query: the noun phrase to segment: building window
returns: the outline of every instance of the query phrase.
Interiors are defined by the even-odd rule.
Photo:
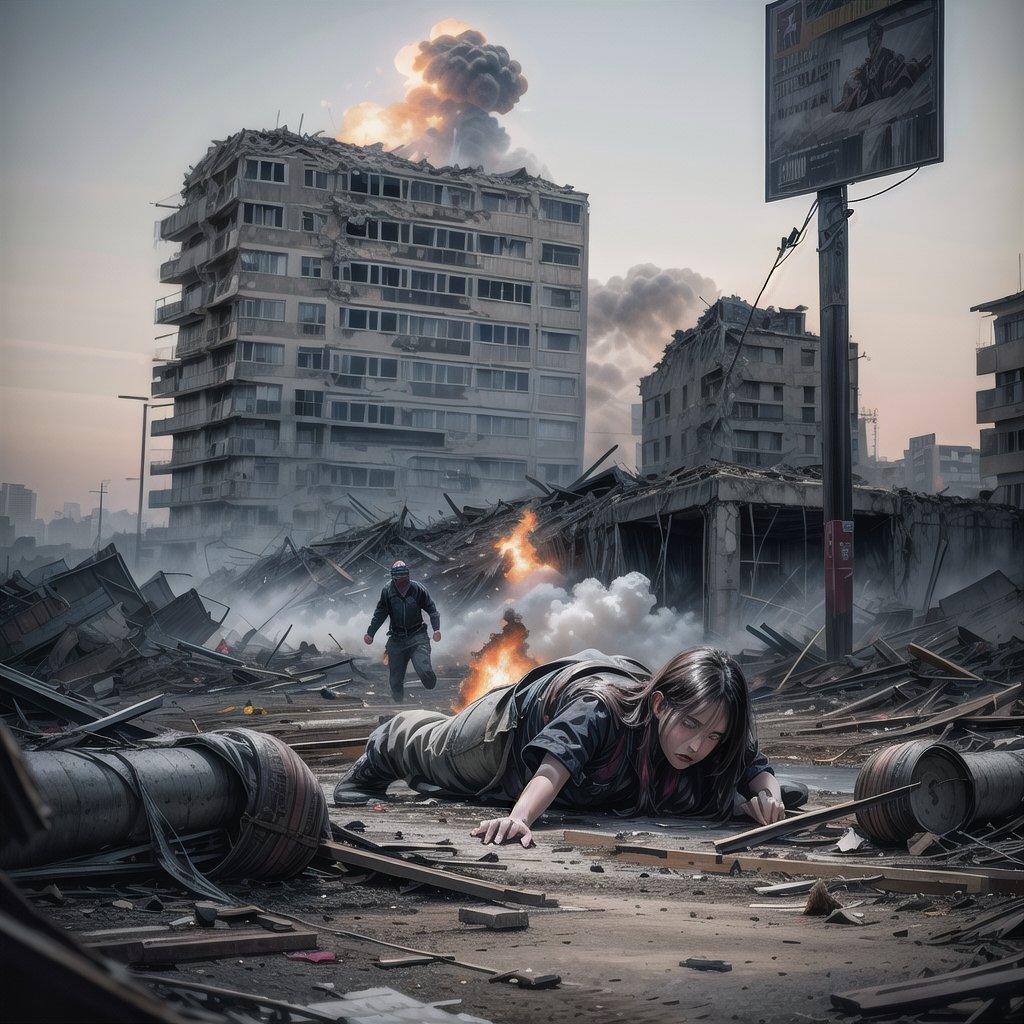
[[[395,423],[395,407],[362,402],[331,401],[331,420],[360,424],[391,425]]]
[[[666,416],[670,415],[671,409],[671,392],[666,392],[663,397],[664,405],[664,413]]]
[[[242,250],[240,254],[240,266],[242,271],[246,273],[255,273],[282,276],[287,276],[287,254],[268,251]]]
[[[801,410],[801,422],[808,423],[812,423],[816,422],[816,408],[812,406],[804,406]]]
[[[815,394],[816,388],[813,386],[803,386],[803,400],[804,404],[811,405],[815,404]]]
[[[815,364],[815,350],[805,348],[801,350],[800,366],[804,367],[813,367]]]
[[[407,183],[398,177],[354,170],[349,174],[349,191],[358,193],[395,198],[405,198],[406,187]]]
[[[474,326],[474,340],[488,344],[497,344],[518,347],[528,347],[530,343],[530,333],[529,328],[503,324],[480,323],[476,322]]]
[[[485,255],[524,259],[529,258],[529,240],[521,238],[500,235],[484,234],[477,234],[477,251]]]
[[[332,353],[331,370],[336,375],[335,382],[338,387],[351,388],[364,388],[366,378],[396,380],[398,375],[398,359],[342,353]]]
[[[298,307],[298,323],[303,335],[324,335],[326,320],[326,304],[306,303],[299,302]]]
[[[412,364],[412,381],[416,382],[468,386],[470,382],[470,367],[464,364],[456,364],[438,363],[427,361],[418,361]]]
[[[553,420],[539,419],[538,424],[538,438],[545,440],[575,442],[578,435],[578,425],[576,421],[570,420]]]
[[[529,200],[524,196],[512,194],[489,192],[483,191],[481,195],[481,208],[487,211],[522,214],[529,212]]]
[[[783,361],[783,349],[779,347],[771,347],[751,345],[747,346],[748,355],[751,361],[757,361],[769,364],[782,365]]]
[[[239,357],[241,361],[277,365],[283,365],[284,359],[284,345],[258,342],[239,342]]]
[[[548,243],[542,243],[542,249],[541,262],[566,266],[579,267],[581,260],[581,251],[578,247]]]
[[[324,350],[319,348],[300,348],[298,352],[296,366],[301,369],[318,370],[324,370]]]
[[[244,178],[248,180],[254,180],[266,182],[285,183],[286,179],[286,166],[284,162],[270,160],[248,159],[245,162]]]
[[[321,417],[323,410],[324,392],[304,389],[296,389],[294,413],[297,416]]]
[[[652,442],[652,462],[658,463],[661,459],[660,448],[660,442],[656,440]]]
[[[541,348],[548,351],[567,352],[580,352],[580,338],[578,334],[547,331],[541,331]]]
[[[304,186],[324,190],[328,189],[328,173],[307,166],[304,170]]]
[[[542,219],[560,221],[570,223],[581,223],[582,206],[577,203],[568,202],[542,197],[540,201],[540,213]]]
[[[266,415],[280,414],[281,410],[281,401],[282,389],[281,385],[259,384],[237,388],[231,396],[231,408],[233,412]]]
[[[412,201],[423,202],[466,209],[472,208],[473,192],[467,189],[438,183],[419,180],[414,180],[409,183],[409,197]]]
[[[803,450],[804,454],[814,455],[815,451],[815,443],[816,439],[815,435],[803,435]]]
[[[474,461],[474,465],[480,477],[486,479],[509,481],[524,481],[526,467],[524,463],[510,460],[486,459],[479,459]]]
[[[417,429],[432,430],[441,430],[457,433],[469,433],[471,426],[471,417],[469,413],[454,412],[445,410],[416,408],[403,410],[401,416],[402,425]]]
[[[279,228],[284,226],[284,207],[275,205],[245,202],[243,206],[243,222],[247,224]]]
[[[666,460],[671,457],[671,436],[667,436],[664,438],[664,442],[665,456]]]
[[[736,430],[735,435],[735,447],[773,452],[782,451],[782,433],[767,431],[756,431]]]
[[[529,392],[529,376],[528,372],[497,369],[476,368],[476,386],[483,390]]]
[[[543,395],[566,397],[577,397],[577,379],[573,377],[551,376],[541,375],[539,382],[539,393]]]
[[[239,318],[282,322],[285,318],[285,304],[283,300],[275,300],[252,298],[242,298],[239,303]]]
[[[318,233],[322,231],[326,228],[328,220],[327,215],[322,213],[311,211],[302,211],[302,231],[310,233]]]
[[[520,303],[527,304],[531,302],[532,292],[532,285],[505,281],[486,279],[477,279],[477,297],[499,301]]]
[[[484,415],[476,415],[476,429],[478,434],[482,436],[496,436],[527,437],[529,430],[529,420],[519,417]]]
[[[318,257],[306,256],[301,256],[301,276],[307,278],[316,278],[318,279],[322,277],[322,259]]]
[[[543,305],[555,308],[575,310],[580,309],[580,290],[549,287],[543,287]]]

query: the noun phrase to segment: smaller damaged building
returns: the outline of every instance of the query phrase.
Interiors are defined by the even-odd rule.
[[[715,459],[752,467],[770,467],[782,462],[793,467],[821,463],[820,337],[806,330],[806,306],[793,309],[756,308],[736,296],[720,299],[706,310],[694,328],[676,332],[653,372],[641,379],[642,415],[641,474],[691,468]],[[858,463],[857,399],[858,383],[856,345],[851,345],[850,371],[853,448],[853,464]]]

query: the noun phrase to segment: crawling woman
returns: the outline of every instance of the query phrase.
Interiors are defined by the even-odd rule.
[[[376,729],[369,738],[365,751],[335,789],[335,803],[349,806],[383,798],[390,782],[401,779],[416,790],[436,796],[512,806],[506,814],[484,820],[472,833],[485,843],[532,842],[532,827],[548,808],[579,811],[609,811],[624,816],[704,816],[724,819],[739,811],[765,825],[783,818],[786,806],[797,806],[806,799],[806,788],[788,785],[784,789],[757,745],[746,680],[736,660],[713,647],[701,646],[678,653],[654,675],[636,660],[589,651],[533,669],[515,685],[488,693],[454,716],[424,711],[403,711]]]

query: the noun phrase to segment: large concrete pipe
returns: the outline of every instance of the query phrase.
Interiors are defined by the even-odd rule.
[[[232,843],[224,859],[208,872],[212,877],[265,879],[291,877],[305,869],[329,827],[326,801],[318,781],[289,747],[275,737],[247,730],[229,730],[191,736],[182,735],[140,748],[53,752],[29,751],[23,754],[24,763],[52,812],[50,828],[22,842],[0,837],[0,867],[7,869],[42,865],[148,840],[154,826],[150,813],[154,808],[176,836],[222,828]]]

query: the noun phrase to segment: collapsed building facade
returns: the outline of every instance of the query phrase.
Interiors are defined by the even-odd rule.
[[[996,386],[977,392],[977,422],[994,424],[981,430],[981,475],[996,477],[996,499],[1024,509],[1024,290],[1015,294],[980,304],[971,309],[993,315],[993,343],[977,349],[977,373],[981,375],[994,374]]]
[[[695,328],[677,331],[652,373],[641,379],[642,417],[641,472],[645,474],[688,469],[716,460],[754,467],[821,465],[821,364],[820,337],[806,330],[806,306],[793,309],[759,309],[734,296],[719,299],[702,314]],[[857,345],[852,344],[850,361],[852,462],[859,463]]]
[[[153,464],[152,472],[170,476],[170,487],[151,492],[149,507],[169,509],[169,526],[150,534],[168,553],[187,554],[216,539],[291,536],[300,542],[335,531],[357,515],[354,504],[434,516],[448,491],[466,500],[519,497],[531,490],[526,478],[567,485],[580,475],[583,444],[588,209],[586,195],[520,171],[498,174],[410,161],[375,146],[361,147],[280,130],[240,132],[214,145],[185,178],[180,209],[159,223],[159,236],[182,246],[161,268],[161,280],[181,290],[157,302],[156,323],[178,329],[173,358],[154,370],[153,396],[174,401],[173,415],[153,423],[152,434],[172,439],[171,459]]]

